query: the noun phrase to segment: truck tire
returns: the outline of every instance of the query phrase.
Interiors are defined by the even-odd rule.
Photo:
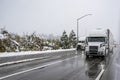
[[[107,49],[105,49],[105,56],[104,57],[108,56],[107,55]]]
[[[109,49],[105,49],[105,57],[109,56]]]
[[[86,55],[86,58],[89,58],[89,55]]]

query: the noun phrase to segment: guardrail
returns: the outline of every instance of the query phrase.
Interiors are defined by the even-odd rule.
[[[50,58],[55,57],[60,57],[64,56],[65,57],[71,55],[75,55],[76,51],[75,49],[66,49],[64,50],[58,50],[44,51],[32,51],[24,52],[10,53],[0,53],[0,66],[5,66],[6,65],[13,64],[17,63],[30,61],[38,59]]]

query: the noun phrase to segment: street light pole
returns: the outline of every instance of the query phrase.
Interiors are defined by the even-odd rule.
[[[93,14],[87,14],[77,19],[77,42],[78,44],[79,36],[79,20],[87,16],[91,15]]]

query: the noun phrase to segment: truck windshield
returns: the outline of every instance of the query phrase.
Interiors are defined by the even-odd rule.
[[[88,37],[88,42],[105,42],[105,37]]]
[[[86,41],[79,41],[79,43],[84,43]]]

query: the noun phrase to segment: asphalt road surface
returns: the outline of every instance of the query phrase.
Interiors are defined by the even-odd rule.
[[[109,64],[107,64],[107,66],[103,75],[101,78],[101,80],[120,80],[120,47],[118,47],[110,57],[109,55],[110,59],[109,60]]]
[[[79,52],[81,51],[76,52],[77,54],[78,55],[68,57],[66,58],[52,59],[50,61],[46,60],[41,61],[39,60],[34,61],[25,63],[23,63],[12,65],[1,67],[0,68],[0,80],[100,80],[119,80],[120,77],[115,75],[119,75],[120,71],[115,74],[117,70],[120,70],[118,67],[119,67],[119,65],[120,59],[118,58],[119,54],[119,48],[115,48],[113,55],[111,52],[106,58],[98,57],[91,57],[88,59],[87,60],[83,52]],[[118,65],[116,71],[116,66],[114,65]],[[114,64],[114,62],[117,63],[119,64]],[[115,62],[116,60],[117,58],[117,62]],[[100,72],[104,71],[103,72],[103,73]]]

